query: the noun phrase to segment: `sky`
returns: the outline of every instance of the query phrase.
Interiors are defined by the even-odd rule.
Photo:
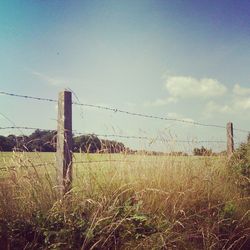
[[[225,0],[217,1],[213,0],[205,1],[194,0],[186,1],[151,0],[101,1],[91,0],[87,1],[45,0],[1,0],[0,5],[0,90],[12,93],[56,99],[60,91],[67,89],[73,92],[74,101],[104,106],[163,117],[181,119],[225,126],[227,122],[232,121],[235,128],[250,130],[250,2],[246,0],[239,1]],[[194,145],[179,143],[175,140],[226,140],[226,130],[212,127],[203,127],[176,122],[138,117],[92,108],[73,106],[73,129],[83,133],[110,134],[144,136],[155,138],[164,138],[173,142],[146,141],[131,139],[118,139],[131,148],[143,148],[162,151],[177,150],[190,150]],[[53,103],[30,100],[0,95],[0,127],[11,126],[24,126],[48,129],[56,129],[57,105]],[[218,151],[225,149],[225,144],[212,143],[204,145]],[[240,142],[246,139],[247,133],[235,132],[235,141]],[[21,130],[1,130],[1,134],[18,134]],[[22,131],[27,134],[33,131]]]

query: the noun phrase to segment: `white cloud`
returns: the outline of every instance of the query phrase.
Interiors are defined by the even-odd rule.
[[[60,85],[65,85],[66,83],[67,82],[62,79],[53,77],[52,77],[42,73],[36,71],[32,71],[32,75],[36,76],[37,77],[50,84],[51,85],[57,86]]]
[[[189,118],[177,113],[173,112],[172,113],[168,113],[167,116],[167,118],[176,119],[185,121],[189,122],[193,123],[191,122],[195,122],[193,119]]]
[[[250,88],[246,88],[242,87],[238,84],[235,84],[233,89],[233,93],[236,95],[244,96],[245,95],[250,95]]]
[[[194,97],[201,98],[205,98],[212,97],[221,96],[225,94],[227,90],[227,88],[217,80],[216,79],[208,78],[197,79],[193,77],[181,76],[171,76],[167,78],[166,83],[166,87],[169,93],[172,97],[179,98],[190,98]]]
[[[126,102],[124,105],[127,107],[133,108],[136,107],[136,103],[130,102]]]
[[[244,97],[238,98],[240,97],[236,97],[227,104],[220,104],[213,101],[208,102],[205,107],[205,110],[204,115],[208,117],[212,117],[215,114],[224,114],[222,115],[231,114],[229,115],[243,114],[244,111],[246,111],[250,110],[250,97],[248,98]]]
[[[248,98],[236,98],[234,101],[234,105],[235,109],[239,110],[239,111],[243,110],[247,110],[250,109],[250,97]]]
[[[174,97],[170,97],[165,99],[161,99],[159,98],[154,101],[150,102],[148,102],[144,103],[144,106],[148,107],[152,106],[150,107],[156,107],[165,106],[171,103],[176,103],[177,101],[178,100]]]
[[[205,113],[209,115],[214,114],[212,113],[217,113],[226,114],[233,113],[234,111],[234,109],[228,105],[222,105],[217,103],[213,101],[209,101],[211,102],[208,102],[205,108]]]

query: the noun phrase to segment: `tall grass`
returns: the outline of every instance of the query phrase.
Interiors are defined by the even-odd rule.
[[[74,164],[74,183],[72,191],[62,198],[58,196],[58,189],[56,185],[56,172],[53,164],[47,164],[44,155],[27,155],[19,153],[6,162],[2,161],[2,167],[7,168],[1,172],[0,189],[0,228],[1,240],[0,245],[4,249],[250,249],[249,197],[240,190],[236,184],[237,178],[228,169],[226,159],[222,157],[176,157],[114,154],[110,155],[88,155],[83,159],[81,155],[75,155],[76,161],[83,160],[90,162]],[[40,160],[45,165],[36,167],[34,163]],[[53,155],[48,156],[51,162]]]

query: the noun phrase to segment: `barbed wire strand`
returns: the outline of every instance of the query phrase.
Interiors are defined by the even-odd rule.
[[[129,115],[147,118],[154,119],[162,120],[179,122],[184,123],[200,126],[209,127],[213,127],[223,129],[225,129],[225,126],[216,124],[207,124],[195,121],[191,121],[186,119],[181,119],[175,118],[163,117],[152,115],[150,115],[123,110],[116,108],[108,107],[99,105],[91,104],[76,102],[72,102],[72,104],[81,106],[94,108],[111,111],[117,113],[121,113]],[[0,94],[15,97],[38,100],[41,101],[45,101],[57,103],[57,100],[48,98],[37,97],[25,95],[16,94],[3,91],[0,91]],[[250,133],[250,131],[242,129],[234,128],[235,131]]]
[[[1,167],[0,170],[6,170],[13,169],[11,170],[18,168],[25,168],[38,167],[50,165],[56,165],[56,161],[49,161],[51,162],[47,162],[35,164],[19,165],[9,165],[5,167]],[[83,164],[96,163],[113,162],[131,163],[140,162],[141,160],[140,161],[130,160],[124,160],[118,159],[120,160],[110,159],[106,159],[104,160],[95,160],[77,161],[72,161],[72,164]]]
[[[51,131],[55,131],[57,130],[47,129],[40,128],[34,127],[20,126],[9,126],[7,127],[0,127],[0,130],[16,129],[31,130],[39,130],[37,129],[42,130]]]
[[[23,98],[37,100],[41,101],[56,102],[57,104],[57,100],[48,98],[38,97],[31,96],[18,94],[11,93],[3,91],[0,91],[0,94],[14,97],[18,97]]]
[[[147,137],[141,136],[137,136],[131,135],[133,136],[127,135],[107,134],[98,134],[92,133],[88,135],[93,135],[93,136],[110,138],[111,137],[121,138],[128,139],[137,139],[153,141],[170,142],[190,143],[226,143],[226,141],[220,140],[181,140],[175,139],[159,138]],[[78,132],[74,134],[81,135],[86,135],[86,134]]]
[[[227,142],[223,140],[194,140],[196,139],[190,140],[186,140],[180,139],[182,140],[175,139],[159,138],[140,136],[128,135],[108,134],[85,133],[79,132],[78,132],[74,130],[73,133],[75,135],[84,136],[93,136],[109,138],[113,137],[118,138],[129,139],[148,140],[149,142],[153,142],[157,141],[167,143],[187,143],[192,144],[211,143],[226,144]],[[55,131],[56,133],[56,130],[40,128],[34,127],[10,126],[8,127],[0,127],[0,130],[16,129],[31,130],[38,130],[51,131],[49,132]],[[235,142],[237,141],[233,142],[237,145],[239,145],[243,142]],[[38,140],[40,139],[35,139]]]
[[[76,161],[72,161],[72,164],[85,164],[104,163],[116,163],[114,162],[123,163],[153,163],[148,159],[141,159],[141,158],[137,160],[132,160],[112,159],[96,160]],[[47,162],[35,164],[19,165],[8,165],[4,167],[0,167],[0,171],[3,171],[14,170],[18,168],[29,168],[29,169],[33,167],[45,167],[49,165],[56,165],[56,161],[51,161]],[[185,163],[186,165],[186,161],[180,160],[176,158],[175,157],[175,155],[171,155],[171,153],[165,153],[157,155],[151,154],[147,155],[149,156],[155,156],[159,157],[160,156],[165,157],[167,156],[175,158],[171,159],[175,163]],[[198,156],[188,155],[184,155],[185,159],[196,161],[206,160],[208,156]],[[140,156],[140,152],[139,154],[131,154],[135,156]],[[166,158],[165,160],[167,163],[169,159]],[[155,163],[155,159],[151,159],[154,161]]]
[[[141,136],[127,135],[107,134],[86,133],[76,132],[73,131],[73,134],[81,136],[81,135],[84,136],[84,135],[102,137],[109,138],[113,137],[118,138],[128,139],[132,139],[147,140],[152,142],[156,141],[172,143],[188,143],[192,144],[205,143],[226,143],[226,141],[220,140],[183,140],[173,139],[161,138],[157,138]],[[39,129],[40,130],[54,131],[56,130],[51,130],[38,128],[34,127],[24,127],[20,126],[16,127],[15,126],[11,126],[9,127],[0,127],[0,130],[15,129],[31,130],[35,130]]]

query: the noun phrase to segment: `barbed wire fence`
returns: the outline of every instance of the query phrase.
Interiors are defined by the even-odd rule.
[[[129,115],[153,119],[163,120],[168,121],[174,121],[184,123],[201,126],[208,127],[212,127],[216,128],[225,129],[225,125],[213,124],[208,124],[195,121],[190,121],[186,119],[180,119],[167,117],[163,117],[152,115],[145,114],[127,111],[116,108],[103,106],[99,105],[91,104],[76,102],[72,102],[73,105],[77,105],[80,106],[93,108],[98,109],[115,112],[116,113],[120,113]],[[35,100],[39,101],[43,101],[56,103],[59,101],[55,99],[54,99],[38,97],[17,94],[0,91],[0,94],[9,96]],[[234,128],[235,131],[250,133],[250,130],[246,130],[239,128]]]
[[[164,121],[169,121],[198,126],[227,130],[227,136],[226,140],[209,140],[199,139],[187,140],[172,138],[171,139],[155,137],[118,134],[104,134],[88,133],[89,135],[104,138],[114,138],[127,139],[144,140],[148,142],[159,141],[169,143],[169,142],[180,143],[195,144],[214,143],[226,145],[228,158],[230,157],[234,150],[234,145],[238,145],[240,143],[234,142],[234,131],[250,134],[250,131],[239,128],[233,128],[233,124],[231,122],[227,124],[227,126],[219,124],[208,124],[191,120],[166,117],[133,112],[116,108],[93,104],[77,102],[72,101],[72,91],[60,91],[58,100],[55,99],[24,95],[0,91],[0,95],[25,99],[29,99],[42,102],[58,103],[58,112],[57,129],[48,129],[25,126],[18,126],[14,123],[10,126],[0,127],[0,130],[7,130],[16,129],[22,132],[24,130],[36,130],[57,131],[57,168],[60,169],[60,182],[62,186],[62,192],[70,191],[72,179],[72,167],[73,135],[83,136],[87,134],[82,132],[72,129],[72,105],[107,111],[121,114],[131,116]],[[75,161],[74,163],[87,163],[100,162],[98,161],[83,161],[79,162]],[[36,165],[40,167],[40,164]]]
[[[99,137],[112,138],[134,139],[143,140],[154,141],[158,141],[185,143],[191,143],[195,144],[206,143],[220,143],[225,144],[228,142],[224,140],[195,140],[197,139],[189,140],[184,140],[172,139],[170,140],[161,138],[144,136],[125,135],[113,134],[103,134],[80,132],[76,130],[72,130],[73,134],[81,136],[82,135],[90,135]],[[9,130],[13,129],[22,130],[40,130],[51,131],[55,131],[55,130],[44,128],[33,127],[21,126],[8,126],[6,127],[0,127],[0,130]]]
[[[186,120],[187,119],[179,119],[175,118],[163,117],[152,115],[137,113],[119,109],[115,108],[98,105],[84,103],[76,102],[72,102],[73,105],[88,107],[110,111],[135,116],[154,119],[179,122],[184,123],[201,126],[217,128],[221,129],[225,129],[225,126],[216,124],[207,124],[199,122]],[[133,139],[145,140],[152,141],[162,141],[162,139],[150,137],[142,136],[127,135],[111,134],[104,134],[88,133],[98,136],[107,138],[112,137],[118,138]],[[56,99],[47,98],[16,94],[2,91],[0,91],[0,94],[9,96],[35,100],[39,101],[43,101],[57,103]],[[173,139],[169,140],[165,139],[165,142],[173,141],[177,143],[190,143],[194,144],[207,143],[221,143],[225,144],[228,141],[216,140],[199,140],[195,139],[191,140],[183,140]],[[7,127],[0,127],[0,130],[9,129],[30,130],[41,129],[41,128],[14,126]],[[234,128],[234,131],[249,133],[250,131],[238,128]],[[87,133],[85,133],[72,130],[75,135],[83,135]],[[51,130],[49,129],[43,129],[44,130]]]
[[[145,118],[154,119],[184,123],[193,125],[223,129],[225,129],[225,126],[217,124],[208,124],[195,121],[191,121],[186,119],[181,119],[166,117],[162,117],[158,116],[132,112],[115,108],[98,105],[84,103],[76,102],[72,102],[73,105],[75,105],[110,111],[115,113],[119,113],[126,114],[132,116],[136,116]],[[87,133],[94,135],[107,138],[112,137],[130,139],[135,139],[152,141],[162,141],[162,139],[157,138],[153,137],[143,136],[128,135],[110,134],[105,134]],[[59,100],[49,98],[37,97],[25,95],[16,94],[2,91],[0,91],[0,95],[4,95],[14,97],[29,99],[48,102],[57,103]],[[203,143],[227,143],[227,141],[219,140],[199,140],[195,139],[191,140],[180,140],[176,139],[168,140],[165,139],[165,142],[170,141],[178,142],[183,143],[198,143],[196,144]],[[34,130],[38,129],[52,131],[51,129],[33,127],[23,126],[8,126],[6,127],[0,127],[0,130],[14,129],[23,130]],[[234,128],[234,131],[242,132],[246,133],[250,133],[250,131],[238,128]],[[86,133],[73,130],[73,135],[85,135]]]

